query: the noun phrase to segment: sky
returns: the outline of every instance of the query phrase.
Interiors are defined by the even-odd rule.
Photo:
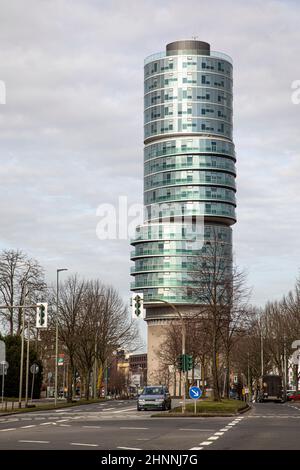
[[[300,3],[295,1],[259,0],[231,0],[113,1],[91,0],[29,0],[25,2],[0,0],[0,79],[6,86],[6,104],[0,104],[0,248],[20,248],[45,266],[48,283],[54,282],[57,268],[68,268],[70,273],[78,273],[85,278],[97,278],[115,286],[126,301],[129,297],[130,244],[128,239],[100,240],[96,231],[99,220],[99,206],[106,204],[117,206],[119,197],[128,197],[128,205],[142,204],[143,178],[143,61],[146,56],[165,49],[167,42],[194,37],[210,43],[212,50],[225,52],[232,57],[234,66],[234,138],[237,154],[237,209],[238,223],[233,227],[235,263],[248,274],[248,283],[252,290],[252,303],[262,307],[266,301],[278,299],[293,288],[300,266],[300,131],[300,105],[292,102],[292,83],[300,78],[299,56],[300,42]]]

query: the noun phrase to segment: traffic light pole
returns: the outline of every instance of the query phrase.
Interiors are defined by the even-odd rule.
[[[19,384],[19,396],[18,407],[21,408],[22,404],[22,399],[23,377],[24,352],[25,334],[25,318],[26,308],[33,308],[35,309],[39,307],[39,304],[26,305],[26,297],[27,285],[25,282],[24,289],[24,301],[23,305],[0,305],[0,310],[7,309],[21,309],[22,313],[21,347],[20,367]],[[26,389],[25,406],[28,401],[28,383],[29,369],[30,333],[30,317],[28,313],[28,335],[27,350],[26,373]]]
[[[25,396],[25,407],[27,407],[28,403],[28,396],[29,376],[29,364],[30,356],[29,358],[30,348],[30,316],[28,312],[27,327],[27,350],[26,365],[26,369]]]
[[[59,273],[63,271],[68,271],[66,270],[68,269],[65,268],[61,269],[57,269],[57,273],[56,304],[56,318],[55,339],[55,386],[54,395],[55,407],[57,406],[58,378],[58,326],[59,306]]]

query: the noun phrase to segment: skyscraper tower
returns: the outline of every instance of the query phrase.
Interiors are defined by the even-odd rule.
[[[144,71],[144,188],[145,224],[137,227],[135,239],[131,242],[134,248],[131,257],[135,264],[131,271],[134,278],[131,288],[134,292],[143,292],[148,330],[148,381],[154,383],[159,366],[158,354],[166,326],[177,314],[166,304],[158,302],[159,299],[172,303],[185,315],[197,308],[189,292],[189,287],[195,284],[191,275],[195,257],[202,253],[206,243],[211,243],[213,235],[227,244],[232,253],[232,226],[236,222],[235,209],[236,205],[235,194],[235,154],[232,136],[232,60],[225,54],[211,51],[208,43],[195,40],[185,40],[169,43],[164,52],[146,57]],[[196,224],[195,219],[204,223]]]

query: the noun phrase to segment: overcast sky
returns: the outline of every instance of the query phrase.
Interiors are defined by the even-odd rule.
[[[234,139],[237,151],[238,222],[234,227],[234,250],[237,264],[248,272],[249,285],[253,287],[253,304],[262,305],[269,299],[277,299],[293,287],[300,265],[300,131],[300,106],[291,103],[292,82],[300,78],[299,54],[300,50],[300,5],[297,1],[191,0],[153,1],[49,0],[1,1],[0,52],[0,79],[6,83],[7,103],[0,105],[0,148],[1,154],[0,177],[0,211],[1,217],[0,248],[19,248],[36,258],[45,266],[49,282],[54,280],[56,268],[65,267],[86,277],[97,277],[116,286],[126,300],[129,296],[130,245],[127,240],[102,241],[96,237],[97,207],[104,203],[116,203],[120,195],[128,196],[129,203],[142,203],[143,173],[143,62],[146,56],[165,49],[166,43],[195,36],[210,43],[213,50],[222,51],[230,55],[234,63]]]

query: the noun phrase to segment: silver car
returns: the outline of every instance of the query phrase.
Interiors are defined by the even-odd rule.
[[[148,409],[152,409],[171,410],[171,398],[168,390],[165,386],[159,385],[157,386],[150,386],[144,387],[143,391],[139,396],[137,400],[137,410],[139,411]]]

